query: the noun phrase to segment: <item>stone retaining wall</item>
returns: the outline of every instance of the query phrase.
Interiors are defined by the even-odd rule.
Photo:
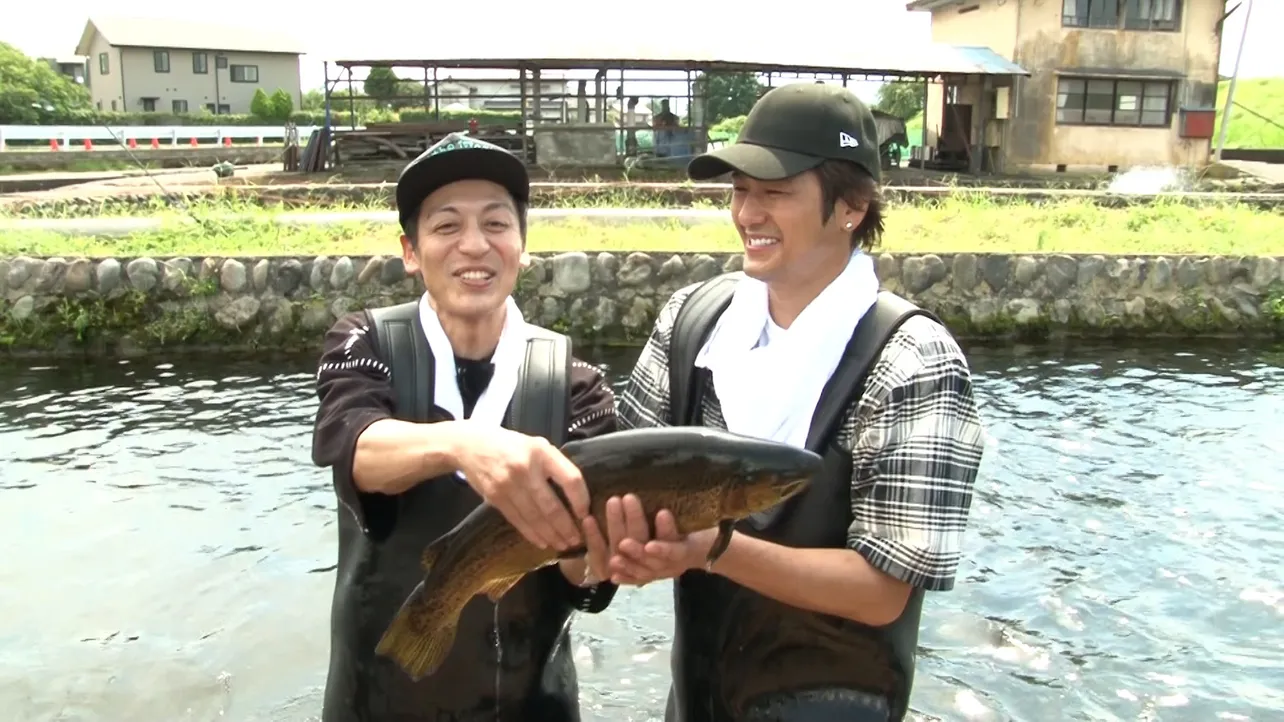
[[[367,305],[384,305],[414,298],[423,292],[420,280],[407,277],[400,257],[218,258],[0,259],[0,347],[21,355],[130,354],[165,348],[315,349],[324,330],[343,312]],[[1043,338],[1059,336],[1284,336],[1284,257],[1158,257],[954,255],[878,255],[876,267],[885,288],[899,292],[938,314],[960,338]],[[516,296],[529,320],[570,334],[582,343],[642,343],[659,307],[675,289],[740,267],[741,255],[612,253],[574,253],[538,257],[520,280]]]

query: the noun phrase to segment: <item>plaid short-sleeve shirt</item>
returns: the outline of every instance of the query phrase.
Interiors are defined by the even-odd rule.
[[[939,323],[919,315],[906,321],[889,341],[868,375],[864,395],[848,404],[836,442],[852,456],[851,502],[853,520],[848,533],[848,546],[865,557],[873,567],[917,587],[939,591],[952,589],[984,444],[981,425],[973,396],[970,371],[959,345]],[[621,428],[672,426],[668,365],[671,338],[679,309],[698,284],[678,290],[663,307],[617,404]],[[709,387],[702,402],[702,418],[705,426],[726,429],[714,387]]]

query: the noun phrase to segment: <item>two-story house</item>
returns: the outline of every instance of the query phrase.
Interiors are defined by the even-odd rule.
[[[202,108],[215,114],[248,114],[255,91],[260,88],[270,95],[281,88],[294,97],[294,108],[301,107],[300,55],[305,51],[278,28],[270,30],[153,18],[90,17],[75,52],[88,58],[87,83],[96,108],[104,111],[178,113],[194,112]]]
[[[981,122],[952,125],[991,155],[987,166],[1003,170],[1101,171],[1141,166],[1203,166],[1209,161],[1221,45],[1221,21],[1225,12],[1223,0],[912,0],[906,9],[931,11],[932,40],[943,43],[985,45],[1031,72],[1030,77],[1018,79],[1012,91],[938,84],[929,87],[924,120],[930,146],[950,124],[949,117],[962,107]]]

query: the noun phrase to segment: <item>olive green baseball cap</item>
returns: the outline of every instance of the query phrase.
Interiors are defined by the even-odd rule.
[[[733,171],[761,180],[780,180],[817,167],[827,159],[850,160],[879,182],[881,167],[877,126],[873,115],[864,102],[846,88],[822,83],[794,83],[772,89],[762,96],[752,108],[735,143],[696,157],[688,165],[688,176],[694,180],[708,180]]]

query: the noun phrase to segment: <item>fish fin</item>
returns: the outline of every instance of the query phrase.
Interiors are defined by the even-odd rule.
[[[443,536],[432,542],[425,548],[421,554],[421,566],[424,572],[430,572],[440,557],[447,545],[447,536]]]
[[[729,546],[735,523],[733,519],[724,519],[719,522],[718,527],[718,532],[710,549],[706,559],[706,568],[710,567],[725,553]]]
[[[500,578],[491,580],[481,588],[481,592],[486,594],[492,603],[496,603],[522,579],[526,575],[520,574],[512,577]]]
[[[439,622],[426,630],[420,620],[430,618],[424,583],[420,582],[403,604],[382,636],[376,647],[375,653],[393,659],[413,681],[417,682],[424,677],[435,673],[447,656],[455,640],[457,616]]]

